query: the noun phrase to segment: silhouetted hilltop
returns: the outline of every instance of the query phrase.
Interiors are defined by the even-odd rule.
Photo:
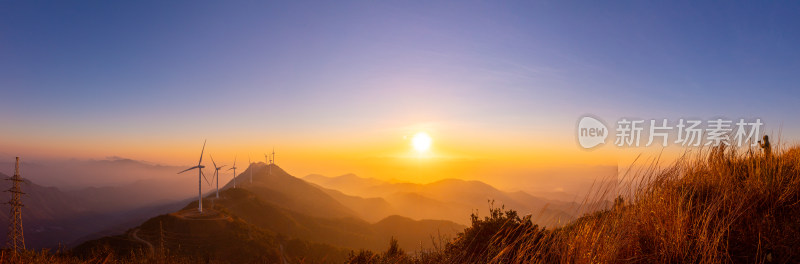
[[[331,218],[353,217],[358,218],[357,213],[349,209],[321,190],[300,179],[290,175],[278,166],[273,164],[270,165],[260,162],[251,164],[248,168],[240,173],[237,178],[237,185],[251,191],[264,201],[268,202],[289,210],[313,216]],[[232,179],[220,178],[228,183],[220,187],[225,189],[233,187]],[[251,169],[253,182],[250,184],[250,177]]]

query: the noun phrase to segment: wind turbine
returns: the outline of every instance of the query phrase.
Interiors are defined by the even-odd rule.
[[[267,165],[267,167],[269,171],[268,176],[271,176],[270,162],[271,162],[268,155],[266,154],[264,154],[265,158],[265,161]]]
[[[219,198],[219,170],[226,166],[227,165],[223,165],[218,167],[214,161],[213,158],[213,156],[211,156],[212,162],[214,165],[215,170],[215,174],[214,176],[216,179],[216,198]]]
[[[198,174],[198,210],[201,214],[203,209],[202,204],[202,200],[201,181],[200,179],[201,177],[206,180],[209,185],[210,185],[210,183],[201,170],[206,167],[202,165],[202,160],[204,149],[206,143],[205,139],[204,142],[203,146],[201,150],[201,155],[197,166],[192,167],[178,173],[179,174],[180,174],[187,171],[195,169],[198,169],[199,173]]]
[[[235,155],[235,159],[232,167],[227,170],[233,170],[233,188],[236,188],[236,169],[237,169],[235,165],[236,163],[236,157]]]

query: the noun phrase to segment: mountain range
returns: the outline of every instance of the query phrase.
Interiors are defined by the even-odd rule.
[[[218,254],[230,257],[238,244],[249,243],[243,248],[263,247],[263,250],[241,251],[240,255],[250,254],[246,260],[274,259],[276,255],[262,252],[277,252],[276,248],[285,248],[286,252],[277,254],[282,257],[294,258],[299,256],[288,253],[298,250],[295,246],[303,248],[314,247],[320,256],[340,256],[341,250],[365,249],[383,250],[392,236],[397,238],[401,247],[410,251],[429,248],[438,236],[451,238],[466,227],[446,220],[415,220],[397,215],[391,215],[379,221],[371,223],[359,218],[356,213],[317,187],[290,175],[277,166],[255,163],[237,177],[237,188],[233,187],[232,181],[222,187],[217,198],[216,192],[209,192],[204,198],[204,215],[197,214],[197,201],[190,202],[181,210],[152,218],[122,234],[91,240],[76,247],[76,251],[83,254],[110,246],[121,253],[136,249],[146,249],[164,239],[163,233],[168,234],[165,247],[173,253],[191,255],[206,251],[205,247],[219,244],[219,242],[202,242],[212,237],[229,242],[213,250]],[[251,169],[253,173],[252,184],[249,179]],[[156,230],[155,221],[162,222]]]
[[[98,164],[103,171],[115,171],[126,168],[137,168],[144,171],[158,171],[160,177],[149,177],[112,186],[75,188],[65,191],[55,187],[46,187],[27,180],[23,187],[25,193],[23,215],[27,245],[31,248],[48,248],[77,245],[76,252],[86,252],[100,248],[110,248],[118,250],[148,249],[159,241],[156,236],[162,232],[185,237],[174,242],[180,245],[204,244],[203,239],[219,235],[226,227],[236,232],[222,237],[231,238],[247,233],[249,239],[259,239],[253,252],[273,252],[262,256],[255,253],[247,259],[302,256],[296,250],[314,248],[321,258],[333,256],[340,257],[351,249],[383,250],[391,237],[397,238],[401,247],[409,251],[432,247],[440,238],[451,238],[470,224],[470,214],[482,212],[492,206],[514,209],[523,214],[532,214],[535,223],[554,227],[581,214],[576,203],[545,199],[522,192],[502,191],[482,182],[450,179],[424,184],[390,182],[348,174],[336,177],[311,175],[301,178],[293,176],[274,164],[252,163],[236,177],[236,189],[231,179],[221,179],[226,184],[219,189],[221,198],[217,200],[214,188],[203,182],[204,204],[216,217],[212,217],[216,223],[199,224],[190,235],[181,223],[192,210],[196,211],[196,180],[194,175],[174,175],[182,168],[147,164],[129,160],[117,160],[106,162],[93,161],[85,164]],[[7,225],[8,210],[0,210],[0,225]],[[10,182],[1,181],[0,188],[8,189]],[[154,227],[156,220],[165,225],[156,231]],[[276,252],[275,245],[288,251]],[[185,249],[168,249],[180,252]],[[115,170],[113,165],[123,166]],[[190,237],[199,234],[197,239]]]
[[[580,204],[536,197],[523,192],[504,192],[482,182],[456,179],[446,179],[426,184],[404,183],[393,183],[370,178],[364,178],[351,174],[334,177],[313,174],[303,177],[306,181],[314,184],[356,212],[364,219],[377,219],[394,214],[402,215],[416,219],[443,219],[466,225],[469,224],[471,214],[493,206],[504,206],[508,209],[513,209],[522,214],[531,214],[536,224],[551,226],[563,224],[582,212]]]

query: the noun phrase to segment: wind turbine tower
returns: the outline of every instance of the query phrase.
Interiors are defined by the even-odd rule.
[[[227,170],[233,170],[233,188],[236,188],[236,171],[237,167],[235,166],[236,162],[236,157],[235,155],[235,159],[232,167]]]
[[[213,156],[211,156],[212,162],[214,164],[215,172],[214,176],[216,179],[216,197],[218,200],[219,196],[219,170],[226,166],[227,165],[217,166],[215,163],[213,159]]]
[[[271,161],[268,155],[266,154],[264,154],[265,160],[266,165],[269,173],[267,174],[270,175],[271,175],[271,170],[269,169],[270,167]]]
[[[198,169],[198,210],[202,215],[202,202],[201,177],[204,179],[210,184],[203,174],[202,170],[205,166],[202,165],[202,161],[204,149],[206,142],[205,140],[204,142],[202,150],[201,148],[201,153],[199,161],[197,166],[192,167],[178,173],[179,174],[180,174],[187,171],[195,169]]]
[[[275,155],[274,146],[273,148],[272,155],[270,159],[270,165],[274,165],[275,159]],[[271,170],[272,166],[269,166],[269,175],[271,175]]]

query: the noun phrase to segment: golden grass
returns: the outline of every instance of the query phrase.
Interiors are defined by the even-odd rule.
[[[624,187],[623,200],[611,208],[585,216],[567,226],[548,233],[548,239],[540,239],[533,243],[524,236],[504,245],[501,253],[494,257],[495,262],[628,263],[783,263],[800,260],[800,153],[800,148],[795,147],[784,151],[778,150],[772,158],[766,158],[753,150],[747,151],[727,150],[722,152],[718,149],[686,155],[670,166],[659,170],[656,163],[632,174]],[[598,192],[605,193],[616,191],[608,188]],[[496,236],[492,240],[501,241],[504,237]]]

